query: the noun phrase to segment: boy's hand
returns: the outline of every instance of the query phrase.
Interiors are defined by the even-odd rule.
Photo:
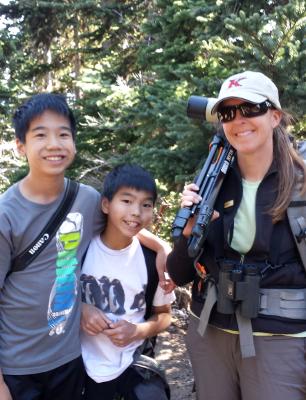
[[[108,328],[111,322],[100,309],[90,304],[82,303],[81,320],[81,329],[86,333],[93,336],[98,334],[104,332],[104,330]]]
[[[168,254],[171,252],[171,248],[165,241],[165,246],[162,248],[157,252],[156,261],[156,266],[159,278],[159,284],[164,291],[166,293],[170,293],[176,286],[169,276],[166,270],[166,263]]]
[[[0,387],[0,399],[3,400],[13,400],[12,396],[11,395],[8,387],[5,382],[1,378]]]
[[[119,347],[124,347],[131,343],[140,338],[138,330],[138,325],[129,322],[125,320],[121,320],[117,322],[110,324],[110,329],[105,329],[103,333],[111,340],[113,344]]]

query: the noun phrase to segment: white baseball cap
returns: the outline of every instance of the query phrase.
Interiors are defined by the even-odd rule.
[[[217,101],[214,105],[211,112],[216,113],[219,105],[223,101],[230,98],[237,98],[246,100],[252,103],[260,103],[269,100],[276,108],[281,109],[279,98],[278,90],[276,86],[272,81],[272,80],[262,73],[250,71],[246,71],[234,75],[226,79],[222,85],[219,93]]]

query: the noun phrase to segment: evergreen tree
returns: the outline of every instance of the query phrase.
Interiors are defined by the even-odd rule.
[[[6,140],[11,131],[10,117],[12,109],[26,96],[41,90],[53,90],[67,93],[71,105],[76,106],[80,132],[78,142],[79,156],[70,173],[81,178],[98,177],[113,165],[125,161],[138,162],[151,170],[165,190],[180,190],[184,182],[191,180],[206,154],[211,136],[219,128],[209,123],[189,120],[186,116],[187,99],[193,94],[211,97],[216,96],[224,78],[235,72],[247,69],[262,71],[271,77],[280,88],[282,104],[299,119],[294,128],[297,134],[302,135],[305,128],[305,39],[305,4],[302,0],[278,1],[196,0],[106,1],[68,0],[56,1],[18,0],[0,6],[0,14],[7,25],[0,33],[0,68],[3,78],[0,82],[1,98],[0,108],[2,129],[1,138]]]

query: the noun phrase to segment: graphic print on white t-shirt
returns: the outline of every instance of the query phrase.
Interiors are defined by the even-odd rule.
[[[101,241],[100,237],[96,236],[90,244],[83,267],[81,277],[82,301],[95,306],[104,312],[107,318],[115,322],[122,319],[135,324],[143,322],[146,308],[145,299],[145,294],[148,278],[144,255],[138,239],[134,238],[132,244],[123,250],[113,250],[106,247]],[[141,344],[142,340],[135,341],[124,347],[116,347],[103,332],[94,336],[81,332],[82,355],[87,374],[98,383],[112,380],[118,377],[132,363],[135,350]],[[159,286],[153,300],[154,307],[172,303],[174,295],[165,295]]]
[[[102,276],[99,278],[95,278],[94,276],[83,273],[80,278],[82,287],[82,301],[88,304],[91,304],[102,310],[105,313],[111,313],[115,315],[124,315],[126,312],[124,305],[126,296],[125,295],[124,289],[119,279],[110,280],[107,276]],[[137,310],[138,312],[145,311],[145,293],[146,285],[143,285],[142,290],[134,296],[134,300],[130,306],[130,310]]]
[[[112,320],[117,320],[121,317],[137,323],[143,319],[145,312],[145,292],[147,284],[148,275],[144,257],[139,241],[135,239],[130,246],[121,250],[114,250],[110,249],[103,244],[98,236],[92,242],[87,254],[83,267],[81,277],[82,301],[95,306],[105,313]]]

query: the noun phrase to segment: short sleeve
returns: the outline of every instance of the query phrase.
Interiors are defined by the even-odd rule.
[[[158,284],[154,297],[153,302],[153,306],[157,307],[173,303],[175,300],[176,299],[174,291],[171,292],[167,294],[165,294],[163,289]]]
[[[0,287],[3,288],[3,283],[8,272],[10,268],[12,257],[12,247],[10,239],[11,235],[11,228],[9,223],[6,219],[4,215],[0,215],[0,250],[1,248],[0,255]]]

